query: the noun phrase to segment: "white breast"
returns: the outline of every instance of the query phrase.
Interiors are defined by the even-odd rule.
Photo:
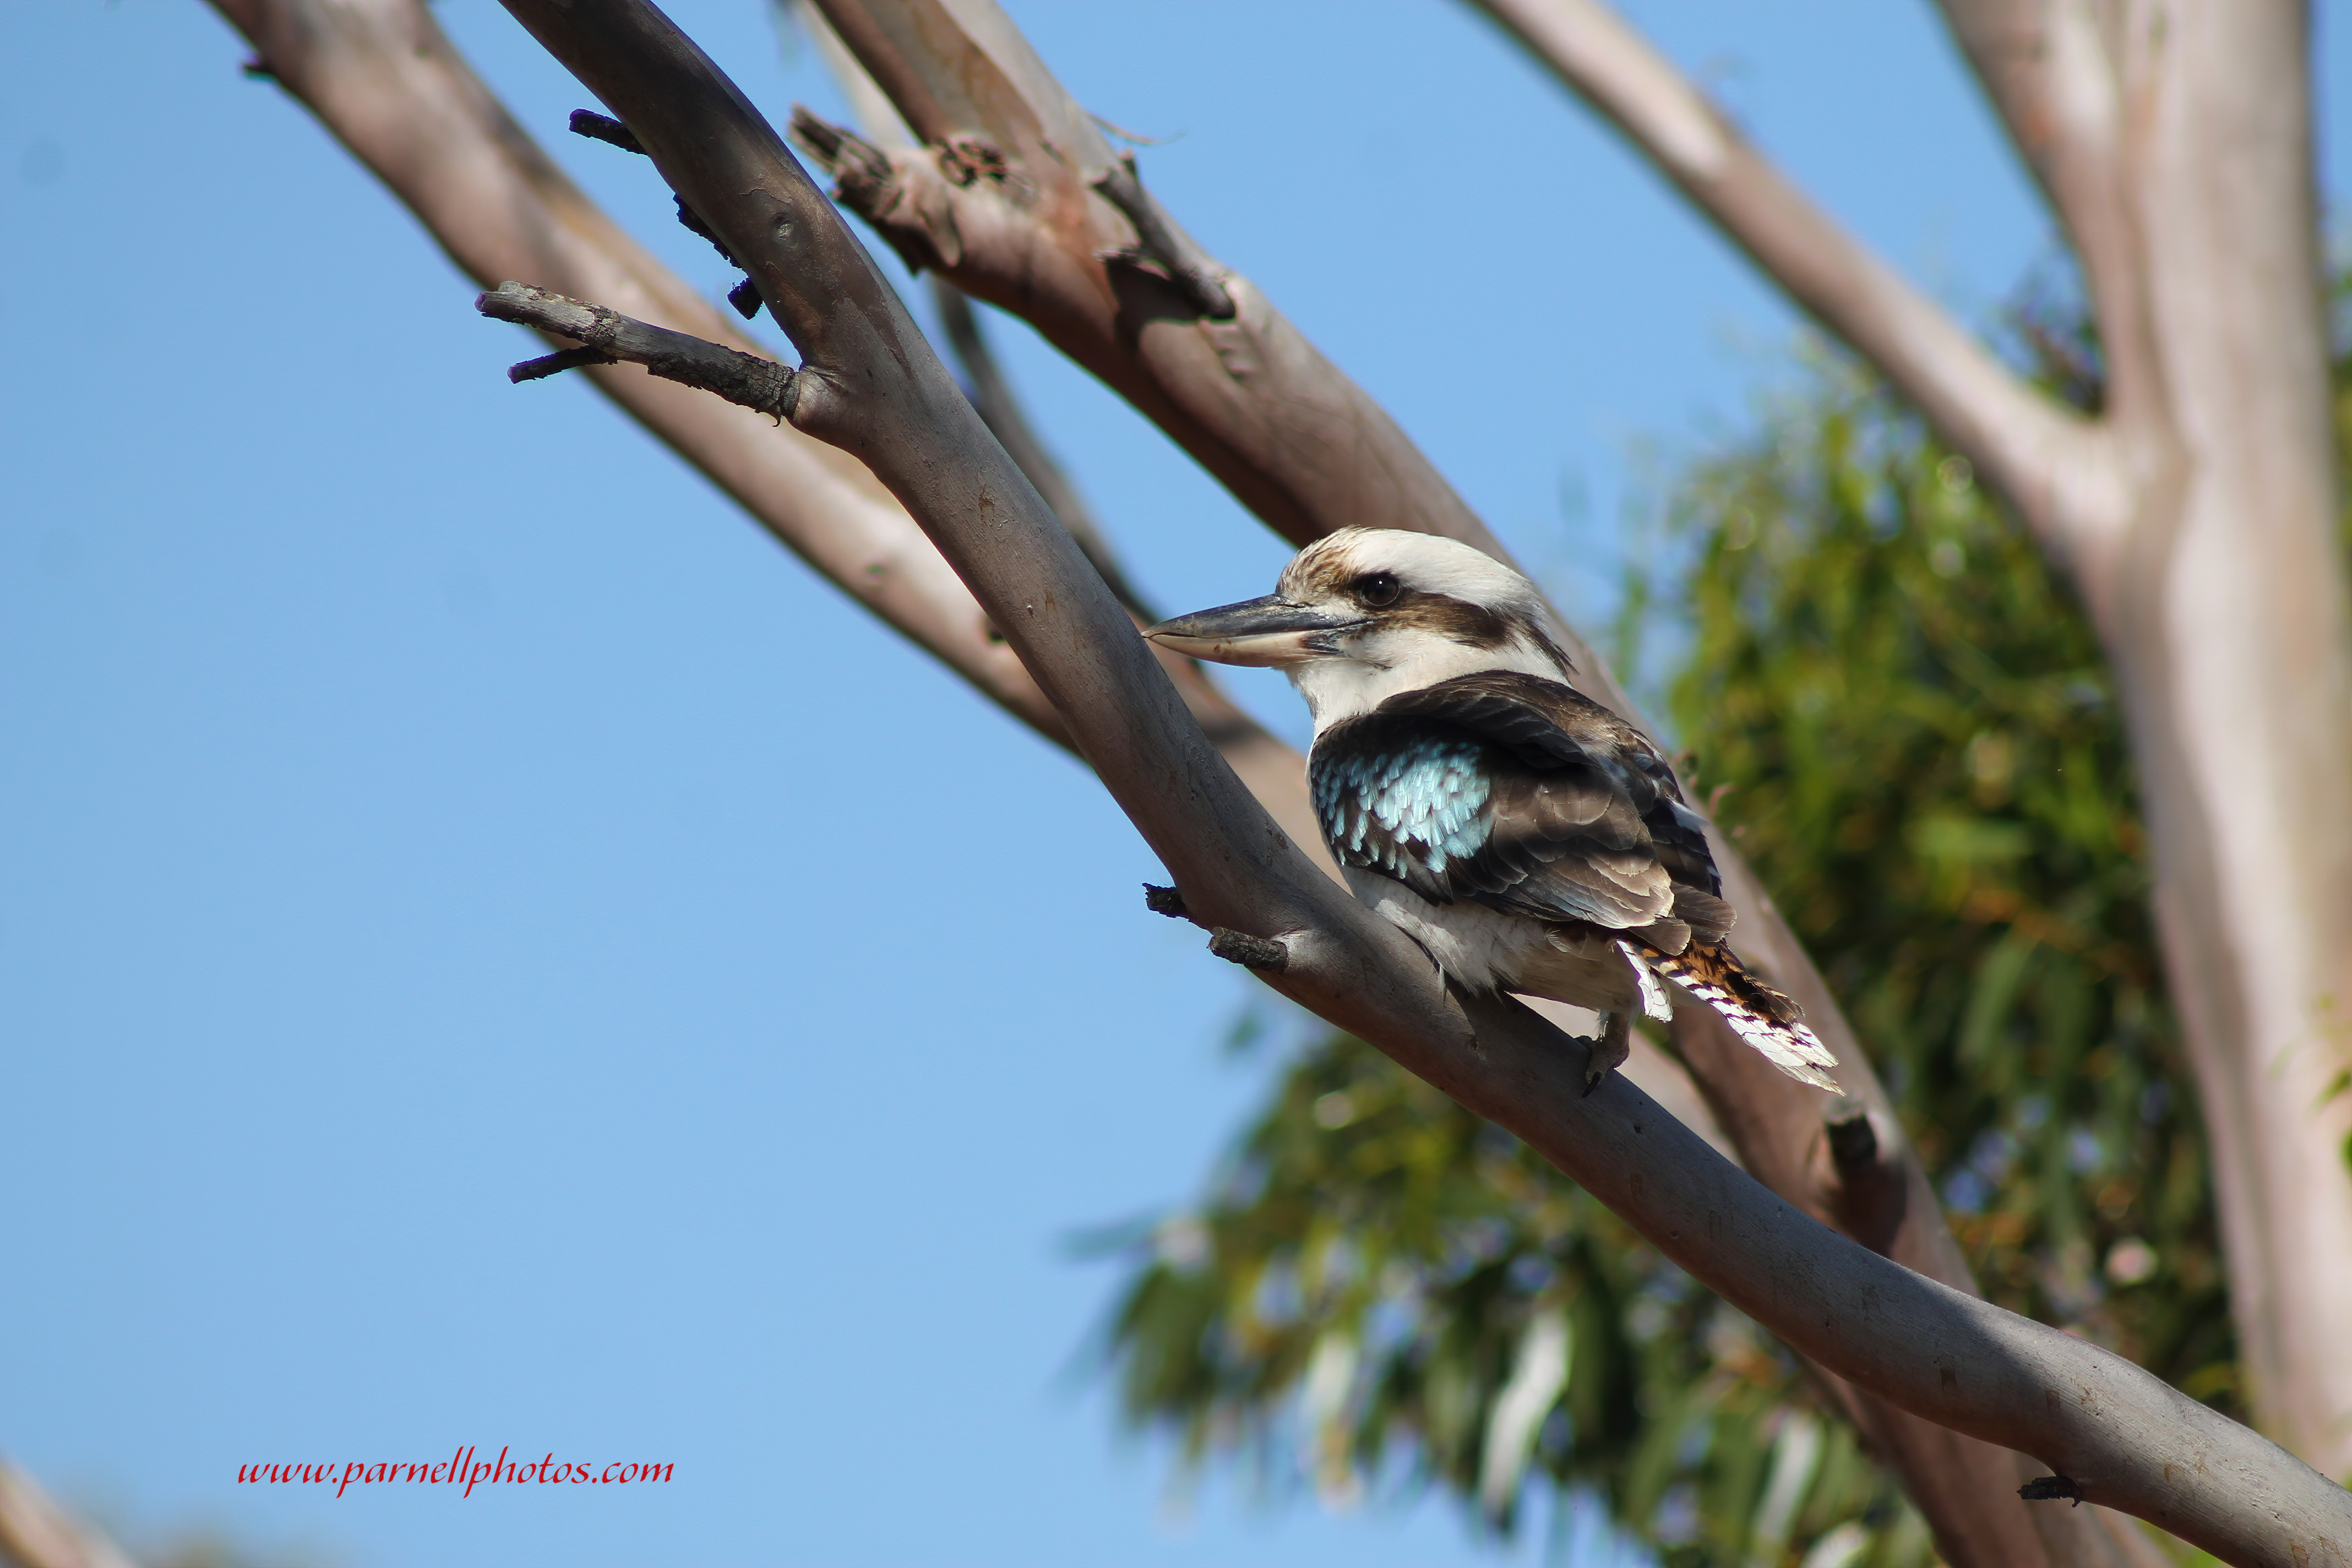
[[[1387,699],[1407,691],[1419,690],[1464,675],[1498,671],[1520,672],[1556,681],[1563,679],[1563,670],[1541,648],[1516,636],[1499,647],[1476,648],[1439,636],[1375,635],[1359,638],[1355,657],[1318,658],[1290,668],[1286,672],[1308,706],[1318,735],[1341,721],[1370,712]]]

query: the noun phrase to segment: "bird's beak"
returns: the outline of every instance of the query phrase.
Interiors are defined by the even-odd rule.
[[[1363,618],[1294,604],[1271,595],[1173,618],[1148,629],[1144,635],[1168,649],[1195,658],[1238,666],[1281,666],[1299,663],[1332,651],[1328,636],[1366,624]]]

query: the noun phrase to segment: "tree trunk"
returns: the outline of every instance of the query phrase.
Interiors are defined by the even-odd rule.
[[[2332,1093],[2352,1056],[2352,606],[2337,521],[2312,145],[2307,7],[2298,0],[1942,0],[1949,24],[2073,244],[2088,286],[2105,363],[2105,407],[2085,419],[2031,391],[1937,307],[1834,226],[1599,0],[1481,0],[1477,3],[1594,106],[1825,328],[1877,366],[2008,497],[2083,592],[2123,689],[2153,842],[2159,930],[2203,1100],[2252,1406],[2265,1427],[2331,1474],[2352,1472],[2352,1095]]]
[[[2352,1053],[2352,611],[2338,525],[2313,150],[2307,8],[2294,0],[1949,6],[1955,27],[2065,220],[2083,263],[2108,362],[2106,422],[2120,449],[2124,505],[2116,512],[2060,500],[2047,531],[2064,542],[2124,689],[2152,837],[2166,965],[2202,1092],[2251,1401],[2265,1426],[2326,1472],[2352,1473],[2352,1174],[2346,1148],[2352,1098],[2328,1096]]]

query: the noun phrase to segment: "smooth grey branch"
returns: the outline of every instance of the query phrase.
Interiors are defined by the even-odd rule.
[[[982,419],[1036,488],[1123,604],[1145,622],[1160,620],[1125,574],[1078,489],[1034,430],[990,348],[971,300],[936,274],[931,279],[933,300],[943,331],[966,379],[968,394]]]
[[[2331,1472],[2352,1473],[2352,1341],[2342,1330],[2352,1285],[2352,1102],[2334,1096],[2352,1057],[2340,1030],[2315,1027],[2352,985],[2352,589],[2344,556],[2315,157],[2311,6],[2300,0],[1939,0],[1945,18],[2071,244],[2098,334],[2102,399],[2089,419],[2035,391],[1807,198],[1601,0],[1476,0],[1605,116],[1777,283],[1876,368],[2003,492],[2083,597],[2123,691],[2150,841],[2167,977],[2199,1080],[2248,1395],[2263,1425]],[[2220,779],[2215,759],[2262,760]]]

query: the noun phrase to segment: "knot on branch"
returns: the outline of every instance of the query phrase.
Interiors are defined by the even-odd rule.
[[[677,220],[682,226],[709,243],[727,264],[740,270],[745,270],[724,241],[681,197],[674,196]]]
[[[1830,1169],[1824,1175],[1824,1191],[1832,1224],[1874,1251],[1888,1255],[1908,1210],[1909,1194],[1901,1165],[1887,1156],[1865,1100],[1847,1094],[1832,1103],[1824,1113],[1823,1136]]]
[[[1181,892],[1177,888],[1155,885],[1144,883],[1146,908],[1152,912],[1170,918],[1184,918],[1188,911]]]
[[[509,280],[477,299],[477,309],[484,315],[576,341],[584,346],[510,366],[509,379],[518,383],[540,378],[581,365],[620,362],[639,363],[657,376],[705,390],[782,421],[790,417],[798,401],[798,377],[793,368],[719,344],[637,321],[608,309]]]
[[[964,252],[954,214],[956,185],[972,185],[991,171],[988,159],[973,150],[984,148],[1001,171],[1003,157],[986,143],[965,138],[940,149],[937,161],[898,158],[870,143],[847,128],[824,120],[796,104],[788,129],[794,143],[835,179],[832,197],[875,226],[912,271],[944,270],[959,265]]]
[[[2028,1501],[2071,1500],[2074,1506],[2080,1506],[2083,1497],[2079,1483],[2070,1478],[2055,1474],[2029,1480],[2018,1489],[2019,1498]]]
[[[939,146],[938,158],[943,173],[958,186],[970,186],[983,178],[1001,185],[1011,180],[1012,166],[1003,152],[988,141],[972,135],[950,138]]]
[[[1277,940],[1268,940],[1218,926],[1213,929],[1208,949],[1213,955],[1255,970],[1279,973],[1287,968],[1288,950]]]
[[[1848,1096],[1834,1104],[1825,1120],[1825,1131],[1833,1165],[1842,1176],[1851,1179],[1875,1165],[1879,1156],[1878,1140],[1864,1101]]]
[[[1092,187],[1126,217],[1137,233],[1137,244],[1131,250],[1110,253],[1103,258],[1108,263],[1152,267],[1198,314],[1213,320],[1231,320],[1237,310],[1210,258],[1172,223],[1142,185],[1132,152],[1122,150],[1110,168],[1090,182]]]
[[[836,181],[832,196],[872,222],[878,222],[897,205],[903,194],[897,168],[884,152],[845,127],[822,119],[803,106],[795,105],[788,127],[793,141]]]

